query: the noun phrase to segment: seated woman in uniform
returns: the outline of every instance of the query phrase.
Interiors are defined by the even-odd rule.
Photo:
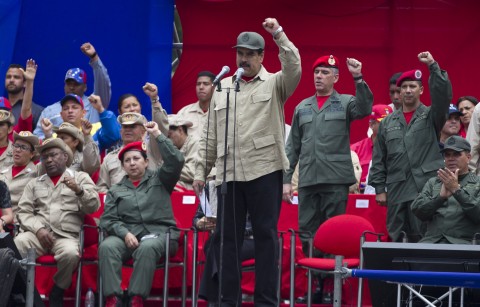
[[[105,201],[105,210],[99,223],[109,235],[99,246],[99,267],[101,276],[105,282],[103,291],[107,299],[106,306],[121,306],[120,297],[123,292],[121,286],[121,268],[124,261],[133,258],[134,267],[127,293],[131,299],[131,306],[143,306],[143,300],[149,295],[156,265],[160,258],[165,256],[166,231],[171,226],[176,226],[170,199],[170,195],[180,176],[184,161],[184,157],[166,136],[161,133],[156,122],[147,122],[145,127],[150,136],[150,142],[155,142],[164,160],[164,164],[155,171],[147,169],[148,163],[145,144],[141,142],[134,142],[124,146],[118,155],[126,174],[121,181],[110,188]],[[178,247],[179,230],[171,230],[171,254],[175,253]]]
[[[15,215],[18,210],[18,203],[23,193],[26,184],[33,178],[37,177],[37,167],[34,162],[39,158],[35,151],[35,146],[39,145],[39,138],[31,133],[30,131],[22,131],[19,133],[14,132],[13,137],[14,142],[12,146],[13,161],[13,165],[0,169],[0,180],[5,182],[10,190],[12,215],[15,219]]]

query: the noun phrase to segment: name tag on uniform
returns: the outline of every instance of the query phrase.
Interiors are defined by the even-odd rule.
[[[311,108],[303,108],[305,109],[300,109],[299,111],[299,115],[300,117],[308,115],[311,115],[313,113]]]
[[[367,199],[357,199],[355,205],[356,208],[368,208],[369,206],[369,200]]]
[[[182,203],[186,205],[191,205],[195,204],[196,200],[196,197],[194,196],[188,195],[184,195],[183,198]]]

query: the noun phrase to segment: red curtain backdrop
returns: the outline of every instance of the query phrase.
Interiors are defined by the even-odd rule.
[[[301,55],[303,72],[300,84],[285,106],[286,122],[291,123],[294,108],[301,100],[314,94],[312,64],[318,56],[333,54],[340,59],[340,78],[335,87],[339,93],[354,94],[354,84],[345,63],[347,57],[353,57],[362,61],[364,78],[374,93],[374,103],[390,103],[388,93],[388,82],[391,75],[396,72],[419,68],[427,79],[429,70],[417,60],[417,54],[422,51],[430,51],[443,69],[448,70],[453,86],[453,99],[466,95],[480,96],[477,72],[480,66],[477,55],[480,49],[478,13],[480,8],[480,2],[463,0],[367,0],[363,1],[353,0],[323,1],[297,0],[177,0],[176,4],[182,24],[184,47],[179,66],[172,80],[172,111],[176,112],[185,105],[196,101],[195,90],[196,73],[203,70],[209,70],[217,74],[225,64],[231,67],[231,74],[236,70],[234,45],[238,34],[243,31],[255,31],[263,35],[266,41],[264,65],[271,72],[279,70],[278,49],[273,40],[260,24],[267,17],[276,17],[290,39],[298,48]],[[365,138],[368,125],[367,119],[352,123],[351,142]],[[430,105],[429,93],[427,88],[422,97],[423,103]]]

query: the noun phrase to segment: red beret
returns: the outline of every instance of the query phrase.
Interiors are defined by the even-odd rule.
[[[412,70],[404,72],[397,80],[396,86],[399,87],[400,87],[403,81],[408,80],[414,81],[418,81],[422,82],[422,73],[421,71],[417,69],[418,70]]]
[[[133,142],[126,145],[121,149],[118,155],[119,158],[122,162],[123,160],[123,156],[126,152],[131,151],[137,151],[146,153],[146,144],[141,141],[137,141],[139,142]]]
[[[314,69],[319,66],[334,68],[338,68],[338,60],[335,56],[331,55],[329,56],[322,56],[316,59],[316,60],[313,65],[312,70],[316,70]]]

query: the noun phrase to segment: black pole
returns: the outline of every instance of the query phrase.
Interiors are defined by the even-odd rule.
[[[226,180],[228,145],[227,146],[228,138],[228,134],[229,112],[229,106],[230,100],[229,102],[230,87],[227,87],[226,113],[225,134],[224,158],[223,173],[223,180],[221,186],[222,202],[221,206],[222,206],[221,210],[222,214],[220,220],[221,225],[220,240],[220,249],[218,275],[219,279],[218,298],[218,305],[221,306],[222,292],[223,267],[223,259],[224,237],[224,208],[226,199],[227,191],[227,184]]]

